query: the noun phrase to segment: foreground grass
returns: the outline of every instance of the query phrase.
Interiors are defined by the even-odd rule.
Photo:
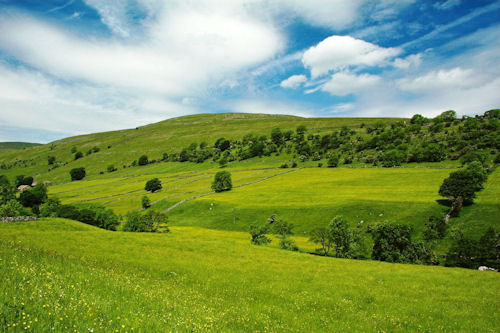
[[[103,231],[75,222],[58,219],[48,219],[34,222],[0,224],[0,324],[1,330],[62,331],[222,331],[413,331],[469,331],[495,332],[499,330],[500,284],[498,273],[436,267],[390,264],[378,262],[333,259],[249,245],[248,234],[188,227],[173,227],[171,234],[135,234]]]

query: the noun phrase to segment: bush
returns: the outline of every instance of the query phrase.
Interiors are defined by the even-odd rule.
[[[143,196],[141,201],[142,205],[142,208],[145,209],[149,208],[151,205],[150,200],[147,196]]]
[[[55,198],[50,198],[48,199],[39,208],[39,213],[40,217],[58,217],[60,214],[61,205],[59,200]]]
[[[211,187],[215,192],[219,192],[231,190],[232,186],[231,175],[228,171],[220,171],[215,174],[214,180]]]
[[[334,154],[330,156],[327,163],[328,167],[332,168],[333,167],[337,167],[339,162],[339,158],[338,155]]]
[[[54,156],[48,156],[48,165],[53,165],[55,163],[56,159],[56,157]]]
[[[79,168],[75,168],[70,171],[71,180],[74,181],[83,179],[86,175],[86,173],[85,168],[81,167]]]
[[[0,217],[8,217],[25,216],[29,215],[28,211],[16,200],[10,200],[5,203],[1,205],[0,206]]]
[[[215,142],[214,147],[218,148],[220,151],[224,151],[230,148],[230,141],[225,139],[226,138],[220,138]]]
[[[298,248],[296,244],[295,240],[294,240],[290,238],[282,238],[284,239],[280,239],[279,245],[281,249],[283,249],[291,251],[298,251]]]
[[[161,224],[166,224],[167,219],[166,215],[155,211],[149,210],[146,214],[142,215],[137,212],[132,212],[127,215],[123,230],[130,232],[157,232]],[[165,226],[165,232],[169,231],[168,227]]]
[[[271,242],[271,241],[266,235],[269,229],[267,225],[262,226],[256,225],[252,225],[250,226],[250,230],[249,232],[251,236],[251,243],[255,245],[263,245]]]
[[[401,166],[402,163],[406,161],[407,155],[406,151],[403,151],[396,149],[385,152],[381,155],[380,160],[382,162],[382,166],[387,167]]]
[[[428,223],[425,224],[426,228],[423,233],[423,236],[424,240],[429,241],[440,239],[444,238],[448,226],[446,223],[445,219],[442,217],[431,216],[428,220]]]
[[[158,178],[154,178],[146,182],[145,186],[145,190],[153,193],[161,189],[162,187],[161,182]]]
[[[44,209],[44,215],[51,214],[48,216],[53,216],[57,211],[58,217],[70,219],[78,221],[108,230],[116,230],[116,228],[119,224],[118,216],[110,209],[106,209],[102,204],[93,204],[80,207],[69,205],[59,205],[55,202],[53,202],[50,208]],[[54,208],[54,212],[50,211]],[[40,213],[42,214],[42,208]]]
[[[138,165],[143,166],[143,165],[147,165],[149,163],[148,158],[146,155],[142,155],[138,160]]]
[[[113,164],[109,165],[108,164],[107,171],[108,172],[110,173],[115,171],[117,170]]]
[[[79,152],[76,152],[74,156],[74,160],[75,160],[79,159],[83,157],[83,153],[81,151],[77,151]]]

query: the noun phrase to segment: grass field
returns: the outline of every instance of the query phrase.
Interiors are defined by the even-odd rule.
[[[495,332],[499,331],[500,281],[497,273],[448,268],[326,258],[265,247],[252,246],[246,233],[219,231],[188,227],[173,227],[171,234],[136,234],[104,231],[80,223],[58,219],[48,219],[35,222],[0,223],[0,324],[3,330],[22,331],[118,331],[122,332],[177,331],[330,331]]]
[[[24,149],[30,147],[37,146],[41,145],[37,143],[19,142],[0,142],[0,153],[5,152]]]

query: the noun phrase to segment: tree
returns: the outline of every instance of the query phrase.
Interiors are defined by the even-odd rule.
[[[268,243],[272,241],[265,235],[268,233],[268,225],[251,225],[250,228],[249,232],[251,236],[251,243],[255,245],[262,245]]]
[[[217,192],[227,191],[231,190],[232,186],[231,174],[227,171],[220,171],[215,174],[214,180],[211,186],[214,191]]]
[[[2,175],[0,175],[0,205],[4,204],[11,200],[15,199],[15,190],[6,176]]]
[[[55,163],[56,159],[56,157],[54,156],[48,156],[48,165],[53,165]]]
[[[339,158],[338,155],[334,154],[332,154],[328,160],[327,164],[329,168],[330,167],[337,167],[339,162]]]
[[[411,237],[412,229],[410,226],[397,224],[383,223],[369,230],[373,239],[372,259],[390,262],[409,263],[423,263],[430,262],[431,257],[429,249],[419,242],[414,242]]]
[[[83,157],[83,153],[81,151],[77,151],[79,152],[76,152],[74,156],[74,160],[77,160]]]
[[[15,200],[10,200],[1,205],[0,203],[0,217],[9,217],[24,216],[29,215],[27,211],[19,201]]]
[[[274,232],[279,236],[280,240],[279,244],[281,248],[286,250],[297,251],[298,249],[294,240],[287,237],[293,234],[292,230],[293,230],[294,225],[283,220],[279,219],[274,216],[272,225]]]
[[[146,209],[150,207],[151,205],[150,200],[147,196],[143,196],[141,200],[143,210],[144,209]]]
[[[425,124],[428,120],[428,119],[419,114],[415,114],[411,119],[410,122],[412,124],[416,124],[421,125]]]
[[[282,145],[283,143],[283,134],[280,129],[281,128],[274,128],[271,132],[271,141],[278,146]]]
[[[22,185],[27,185],[31,186],[33,183],[33,177],[29,176],[20,175],[16,176],[16,187],[18,187]]]
[[[382,162],[382,166],[386,167],[390,167],[399,166],[404,162],[406,161],[407,155],[406,151],[403,151],[398,149],[394,149],[381,154],[383,155],[379,158]]]
[[[224,138],[220,138],[215,142],[214,147],[218,148],[220,151],[224,151],[230,148],[230,141]]]
[[[38,206],[47,200],[47,192],[46,187],[42,184],[37,184],[37,185],[30,189],[26,190],[20,193],[19,200],[24,207],[31,207]]]
[[[304,125],[299,125],[296,129],[296,133],[299,135],[304,135],[304,134],[307,130],[306,126]]]
[[[332,239],[330,236],[329,229],[326,227],[320,227],[313,230],[310,237],[310,241],[321,245],[321,249],[318,249],[318,251],[322,251],[324,256],[326,256],[329,254],[330,250],[333,245]]]
[[[161,189],[162,187],[161,181],[157,178],[154,178],[146,182],[145,186],[145,190],[153,193]]]
[[[439,195],[449,198],[452,202],[452,206],[449,213],[450,216],[458,216],[461,209],[464,203],[472,203],[477,191],[482,190],[482,179],[484,179],[481,174],[473,169],[462,169],[457,171],[450,173],[449,177],[444,180],[439,190]]]
[[[340,216],[336,216],[330,223],[327,228],[331,242],[335,248],[335,256],[339,258],[348,258],[350,249],[351,235],[348,223]]]
[[[146,155],[143,155],[139,157],[138,161],[138,165],[143,166],[143,165],[147,165],[149,163],[148,158]]]
[[[81,167],[77,168],[75,168],[71,170],[70,171],[71,181],[79,180],[83,179],[86,175],[86,173],[85,168]]]

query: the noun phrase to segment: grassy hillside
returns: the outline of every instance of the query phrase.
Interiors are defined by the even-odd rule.
[[[71,221],[56,219],[47,219],[35,222],[0,223],[0,324],[4,329],[18,331],[144,331],[313,331],[472,332],[495,332],[499,331],[500,282],[498,273],[413,265],[388,264],[379,262],[333,259],[250,245],[247,234],[175,226],[170,234],[140,234],[109,232]]]
[[[42,145],[38,143],[17,142],[0,142],[0,153],[16,150],[19,150],[30,147]]]
[[[343,126],[358,126],[362,123],[371,124],[381,121],[388,123],[393,122],[399,119],[381,118],[305,118],[290,116],[250,114],[229,114],[208,114],[180,117],[133,129],[85,135],[68,138],[44,145],[6,153],[0,153],[0,163],[11,167],[0,171],[12,178],[19,174],[32,175],[39,181],[47,180],[55,182],[69,181],[68,173],[70,169],[82,166],[86,168],[89,175],[98,175],[100,171],[105,171],[108,165],[113,164],[120,169],[124,165],[128,165],[142,154],[147,154],[150,159],[161,159],[163,152],[176,153],[193,142],[200,142],[205,141],[211,144],[221,136],[231,139],[241,139],[245,134],[268,135],[272,128],[279,127],[284,130],[293,129],[300,125],[306,125],[312,134],[337,129]],[[71,151],[72,147],[85,153],[94,147],[101,149],[98,153],[94,153],[75,161]],[[54,156],[61,166],[49,172],[49,167],[47,162],[48,156]]]

